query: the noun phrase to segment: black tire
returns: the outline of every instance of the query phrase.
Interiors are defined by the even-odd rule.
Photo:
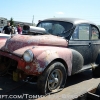
[[[67,73],[65,68],[63,64],[59,62],[53,62],[43,73],[38,79],[37,84],[38,89],[40,93],[41,94],[45,95],[49,93],[52,93],[57,92],[63,89],[65,85],[67,76]]]
[[[98,67],[92,68],[92,73],[93,77],[100,77],[100,64]]]

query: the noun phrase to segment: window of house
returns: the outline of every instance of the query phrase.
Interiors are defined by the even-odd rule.
[[[1,20],[1,24],[3,24],[3,20]]]

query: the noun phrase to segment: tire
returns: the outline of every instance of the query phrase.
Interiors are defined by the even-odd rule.
[[[92,68],[92,73],[93,77],[100,77],[100,64],[98,67]]]
[[[38,79],[37,84],[38,89],[40,93],[41,94],[45,95],[49,93],[52,93],[57,92],[63,89],[65,85],[67,76],[67,73],[65,68],[63,64],[59,62],[53,62],[43,73]]]

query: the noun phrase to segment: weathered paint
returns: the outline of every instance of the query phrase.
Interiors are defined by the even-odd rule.
[[[0,49],[4,46],[7,39],[5,38],[0,38]]]
[[[71,75],[72,65],[72,51],[70,49],[66,48],[52,47],[45,46],[47,47],[40,46],[36,46],[38,47],[34,47],[34,49],[30,49],[33,51],[34,55],[35,58],[34,58],[32,63],[27,63],[26,65],[31,67],[32,68],[25,70],[27,69],[24,69],[22,70],[29,74],[41,74],[48,65],[49,63],[58,58],[62,59],[66,62],[67,66],[65,67],[68,67],[68,75]]]
[[[68,75],[71,75],[72,65],[72,52],[71,50],[67,48],[68,44],[67,40],[63,39],[63,38],[51,35],[47,35],[31,36],[17,35],[12,38],[8,39],[4,47],[1,48],[1,50],[6,51],[8,51],[6,52],[4,52],[0,51],[0,55],[6,56],[17,61],[18,63],[18,64],[17,68],[24,71],[26,74],[31,75],[36,75],[41,74],[48,65],[49,63],[58,58],[63,59],[65,61],[68,68]],[[34,57],[33,61],[30,63],[26,63],[22,58],[23,53],[28,49],[31,49],[33,51]],[[30,68],[29,69],[25,69],[26,66],[30,66]],[[6,53],[8,52],[9,52],[10,53]]]
[[[39,62],[38,71],[38,72],[42,72],[45,68],[47,65],[48,67],[48,64],[54,60],[59,58],[64,60],[66,62],[67,66],[65,67],[68,67],[68,75],[71,75],[72,65],[72,53],[71,49],[61,47],[57,47],[45,46],[46,47],[40,46],[36,46],[36,47],[32,49],[32,50],[35,55],[35,59],[36,57],[38,64]],[[39,69],[42,68],[41,70]]]
[[[66,47],[68,44],[68,42],[64,39],[63,38],[51,35],[44,35],[32,36],[26,35],[28,36],[24,35],[17,35],[13,37],[8,40],[7,40],[6,44],[2,49],[2,50],[7,51],[12,53],[13,52],[16,50],[21,49],[19,48],[23,48],[29,46],[36,46],[39,45],[37,46],[42,45],[47,46],[45,45],[49,46],[47,45],[51,46],[55,46]]]

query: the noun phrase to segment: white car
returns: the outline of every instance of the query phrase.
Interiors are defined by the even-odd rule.
[[[12,36],[10,34],[0,33],[0,38],[8,38]]]
[[[3,31],[3,27],[0,27],[0,33],[4,32]]]

